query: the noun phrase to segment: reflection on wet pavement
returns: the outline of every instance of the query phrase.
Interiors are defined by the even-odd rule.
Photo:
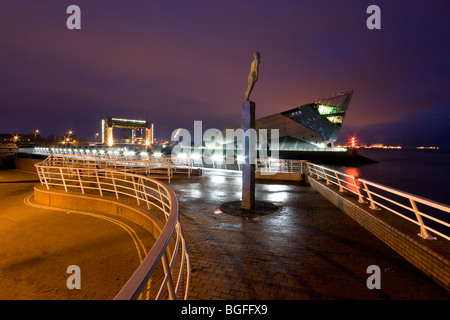
[[[280,208],[272,214],[250,217],[243,217],[227,214],[225,210],[221,214],[214,213],[222,204],[241,200],[241,189],[242,181],[240,175],[214,175],[206,172],[204,176],[173,179],[170,185],[178,196],[180,218],[185,235],[193,269],[190,294],[190,299],[449,299],[448,294],[383,243],[317,193],[304,182],[262,181],[258,180],[256,186],[256,200],[271,202]],[[366,285],[368,265],[380,265],[382,271],[382,290],[369,290]]]

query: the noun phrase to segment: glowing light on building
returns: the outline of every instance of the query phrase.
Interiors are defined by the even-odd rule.
[[[352,150],[356,147],[357,143],[357,140],[355,136],[353,136],[349,139],[349,143],[348,143],[350,146]]]
[[[108,127],[107,130],[107,144],[110,148],[111,147],[114,145],[113,134],[113,129],[112,127]]]
[[[440,147],[430,146],[427,147],[423,146],[419,146],[421,147],[416,147],[416,149],[421,149],[434,150],[438,150],[439,148]]]
[[[154,128],[152,123],[146,120],[139,120],[116,118],[109,117],[109,118],[102,119],[101,123],[102,129],[102,143],[106,143],[108,146],[112,146],[114,143],[113,132],[113,128],[127,129],[131,131],[131,138],[116,139],[116,142],[119,143],[144,144],[148,147],[151,145],[154,139]]]

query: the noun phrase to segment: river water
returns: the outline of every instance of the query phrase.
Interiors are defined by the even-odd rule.
[[[375,160],[379,163],[362,165],[357,167],[327,166],[345,173],[362,178],[419,196],[445,204],[450,206],[450,150],[396,149],[359,149],[358,154]]]

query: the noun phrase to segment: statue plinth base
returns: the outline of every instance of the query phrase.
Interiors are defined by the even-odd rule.
[[[255,162],[256,154],[255,156],[256,146],[251,144],[257,141],[250,141],[249,136],[251,135],[246,135],[244,142],[244,151],[245,161],[243,166],[242,177],[242,208],[244,209],[251,210],[255,208]],[[255,130],[255,103],[251,101],[244,101],[243,106],[243,117],[242,128],[244,133],[250,129]]]

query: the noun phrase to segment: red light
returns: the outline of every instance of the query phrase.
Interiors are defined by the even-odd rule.
[[[352,136],[349,141],[349,145],[350,144],[352,148],[356,146],[356,137],[354,136]]]

